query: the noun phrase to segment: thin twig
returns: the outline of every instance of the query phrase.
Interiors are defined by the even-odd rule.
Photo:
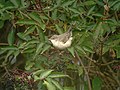
[[[114,72],[110,66],[109,67],[109,63],[107,66],[110,71],[112,74],[112,75],[119,86],[120,86],[120,82],[118,78],[118,76],[117,78]],[[104,58],[102,59],[103,63],[107,63],[105,59]]]
[[[80,62],[85,72],[86,78],[87,76],[88,86],[89,90],[92,90],[90,80],[88,73],[84,65],[77,52],[76,50],[75,52],[76,56]]]
[[[119,62],[114,60],[113,61],[106,63],[100,65],[103,66],[104,66],[115,63],[115,62]]]
[[[97,64],[97,61],[92,59],[93,58],[88,57],[85,53],[85,57],[92,62],[96,64]]]
[[[4,68],[6,72],[9,76],[11,76],[7,68],[6,67],[5,65]]]

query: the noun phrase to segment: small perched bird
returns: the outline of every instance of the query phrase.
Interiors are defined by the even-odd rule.
[[[71,26],[68,31],[60,35],[53,35],[49,40],[52,42],[53,46],[59,49],[64,49],[70,47],[72,43],[72,38],[73,40],[72,35],[72,26]],[[75,24],[75,23],[74,22],[74,24]]]

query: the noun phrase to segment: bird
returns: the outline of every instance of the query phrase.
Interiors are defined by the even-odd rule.
[[[73,37],[72,36],[72,27],[75,23],[72,25],[71,26],[68,31],[62,34],[58,35],[54,35],[49,39],[54,47],[58,49],[62,49],[60,50],[67,48],[71,46]]]

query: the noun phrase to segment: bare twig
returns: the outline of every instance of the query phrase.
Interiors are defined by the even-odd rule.
[[[85,57],[92,62],[96,64],[98,63],[96,62],[98,61],[94,60],[85,54]]]
[[[87,76],[88,86],[89,90],[92,90],[90,80],[88,73],[82,61],[77,52],[76,50],[75,53],[77,58],[80,62],[85,72],[86,78]]]
[[[109,63],[107,66],[110,71],[112,74],[112,75],[119,86],[120,86],[120,82],[118,78],[116,76],[114,72],[110,66],[109,67]],[[105,63],[107,63],[105,59],[103,57],[102,61]]]

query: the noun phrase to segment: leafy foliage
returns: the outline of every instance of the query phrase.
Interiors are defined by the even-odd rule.
[[[106,90],[114,90],[119,89],[120,84],[119,75],[119,67],[120,61],[119,63],[120,53],[120,34],[119,30],[120,26],[120,10],[120,1],[118,0],[58,0],[1,0],[0,3],[0,57],[1,63],[0,61],[1,83],[4,83],[5,89],[9,81],[12,82],[12,88],[23,89],[21,88],[26,88],[26,90],[29,90],[29,88],[40,90],[82,90],[84,87],[84,90],[103,90],[103,88]],[[50,44],[49,39],[52,35],[57,34],[61,34],[67,31],[73,22],[76,22],[76,24],[73,28],[72,33],[73,31],[73,37],[72,46],[66,49],[61,51],[56,49]],[[25,87],[21,87],[12,81],[20,82]],[[32,86],[33,82],[37,87]],[[6,78],[8,80],[5,82]]]

